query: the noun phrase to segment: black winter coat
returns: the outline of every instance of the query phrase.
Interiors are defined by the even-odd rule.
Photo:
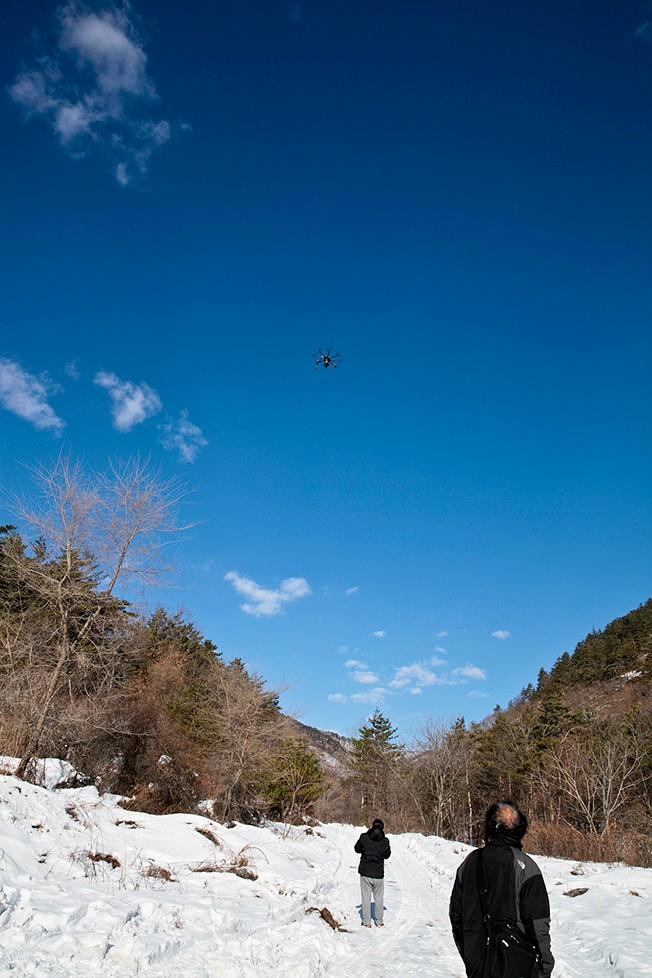
[[[540,972],[543,978],[548,978],[554,966],[554,959],[551,953],[549,933],[550,915],[549,899],[541,873],[535,861],[520,849],[499,841],[491,840],[483,849],[483,859],[487,893],[485,899],[487,912],[496,923],[508,922],[518,926],[539,949],[541,957]],[[485,970],[486,938],[479,898],[476,873],[478,850],[473,850],[458,869],[450,901],[449,914],[455,941],[466,968],[467,978],[483,978]]]
[[[382,829],[374,828],[360,835],[354,847],[355,852],[361,854],[358,871],[360,875],[381,880],[384,876],[384,861],[391,856],[390,844]]]

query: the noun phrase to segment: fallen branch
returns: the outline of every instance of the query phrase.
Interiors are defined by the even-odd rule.
[[[322,918],[322,919],[326,921],[332,929],[340,932],[344,932],[348,933],[349,931],[340,924],[333,916],[327,907],[322,908],[320,909],[316,907],[311,907],[306,910],[306,914],[313,912],[318,912]]]

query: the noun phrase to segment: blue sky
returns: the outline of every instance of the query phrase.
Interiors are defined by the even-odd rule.
[[[63,448],[101,469],[109,458],[144,455],[189,486],[187,518],[199,523],[176,553],[175,587],[150,596],[187,612],[229,659],[237,655],[284,692],[282,704],[310,724],[351,734],[377,704],[407,737],[427,715],[478,720],[511,698],[577,641],[650,597],[652,290],[652,6],[642,2],[439,0],[429,3],[246,0],[235,4],[138,0],[129,6],[34,1],[2,10],[2,207],[4,234],[0,358],[0,482],[12,492],[27,486],[26,465],[50,459]],[[342,354],[338,369],[314,368],[318,348]]]

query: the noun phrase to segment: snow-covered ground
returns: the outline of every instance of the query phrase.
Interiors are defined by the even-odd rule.
[[[357,858],[352,848],[361,828],[329,824],[288,829],[281,825],[225,827],[196,815],[155,816],[123,810],[114,796],[99,796],[95,788],[52,789],[67,773],[59,761],[47,763],[45,787],[32,786],[9,776],[0,776],[0,975],[58,978],[149,976],[153,978],[243,978],[288,974],[295,978],[463,978],[464,972],[450,934],[447,912],[454,872],[469,848],[434,837],[390,834],[393,855],[387,866],[384,929],[360,928]],[[552,904],[552,938],[557,978],[650,978],[652,974],[652,870],[539,858]],[[327,908],[344,930],[335,930],[312,908]],[[223,870],[238,863],[256,879],[247,879]]]

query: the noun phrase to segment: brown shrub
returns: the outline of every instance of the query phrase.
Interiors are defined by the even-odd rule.
[[[121,865],[120,861],[113,855],[104,853],[87,851],[86,854],[91,861],[96,862],[105,862],[112,866],[112,868],[119,868]]]
[[[177,882],[169,869],[157,865],[152,863],[146,868],[141,871],[141,877],[148,878],[161,879],[168,882]]]
[[[545,823],[536,821],[531,823],[526,838],[526,847],[528,851],[542,855],[578,861],[611,862],[620,862],[630,866],[652,867],[652,839],[645,834],[628,830],[614,829],[602,836],[584,832],[563,823]]]

